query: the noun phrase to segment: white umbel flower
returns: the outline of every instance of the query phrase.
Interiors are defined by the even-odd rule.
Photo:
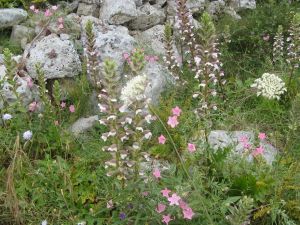
[[[26,140],[30,140],[31,139],[33,134],[32,135],[32,131],[28,130],[29,131],[25,131],[23,134],[23,139]]]
[[[276,74],[264,73],[261,78],[256,79],[254,83],[250,86],[257,89],[257,96],[261,96],[260,95],[269,99],[275,99],[279,100],[281,95],[285,92],[287,91],[285,84],[282,79],[275,75]]]
[[[146,75],[139,75],[127,82],[126,86],[122,89],[121,94],[121,99],[125,104],[126,105],[130,105],[131,103],[144,98],[144,93],[148,82],[147,79]]]
[[[12,115],[6,113],[6,114],[3,115],[2,118],[5,122],[6,121],[12,119]]]

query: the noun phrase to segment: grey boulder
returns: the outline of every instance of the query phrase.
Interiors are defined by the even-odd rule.
[[[135,30],[145,30],[154,26],[158,24],[163,24],[166,18],[166,15],[163,9],[158,9],[152,6],[148,3],[137,9],[137,14],[136,18],[129,23],[129,28]]]
[[[244,148],[243,143],[240,141],[242,137],[244,137],[248,139],[248,143],[252,146],[253,146],[255,139],[254,133],[249,131],[235,131],[231,132],[222,130],[214,130],[216,131],[211,131],[211,132],[208,137],[208,143],[210,147],[216,151],[221,149],[228,148],[233,148],[232,152],[230,152],[230,155],[235,156],[245,156],[247,160],[251,162],[253,161],[253,157],[251,153],[246,151],[248,150]],[[260,141],[259,145],[263,147],[264,149],[262,156],[267,163],[271,165],[275,160],[278,153],[278,150],[269,143],[265,141]]]
[[[102,6],[100,10],[100,19],[107,23],[117,25],[121,25],[137,17],[137,12],[136,5],[134,0],[127,0],[117,1],[107,0],[103,0],[103,2]]]
[[[22,9],[12,8],[8,9],[0,9],[0,28],[4,28],[11,27],[20,23],[26,19],[28,15],[26,11]]]
[[[130,36],[127,28],[122,26],[109,25],[101,23],[102,22],[93,17],[84,17],[82,20],[82,26],[85,27],[85,25],[88,20],[92,21],[94,25],[95,43],[96,50],[100,55],[102,62],[106,59],[110,59],[116,62],[117,66],[117,70],[118,74],[122,73],[124,66],[125,60],[122,54],[131,52],[133,50],[136,43],[135,39],[131,36]],[[85,34],[82,37],[84,44],[85,42]]]
[[[41,67],[45,74],[45,78],[48,79],[62,78],[69,77],[73,77],[77,75],[81,72],[81,63],[78,55],[74,47],[72,42],[68,40],[64,40],[55,34],[51,34],[51,35],[44,37],[40,40],[34,44],[34,45],[29,51],[29,56],[26,61],[26,67],[30,76],[33,78],[36,78],[36,64],[40,64]]]
[[[99,119],[98,115],[94,115],[96,116],[91,116],[87,118],[81,118],[76,121],[70,128],[71,132],[76,136],[77,136],[82,133],[83,133],[88,130],[92,128],[97,123]]]
[[[35,32],[33,28],[28,27],[21,25],[14,25],[12,31],[10,39],[10,41],[16,44],[21,46],[24,50],[26,44],[30,42],[31,42],[35,35]]]

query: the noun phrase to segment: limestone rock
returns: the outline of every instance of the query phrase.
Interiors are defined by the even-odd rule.
[[[66,33],[73,37],[74,39],[78,39],[80,37],[81,31],[80,21],[81,22],[80,16],[75,13],[71,13],[64,18],[64,27],[63,29],[59,29],[59,28],[56,21],[51,22],[48,28],[51,32],[51,33],[60,34]]]
[[[205,6],[206,1],[204,0],[187,0],[187,6],[191,11],[192,13],[196,13],[203,10]],[[176,1],[172,0],[167,0],[167,5],[168,3],[167,10],[168,15],[173,16],[177,15],[176,14],[176,7],[177,9]]]
[[[63,1],[58,2],[59,8],[61,8],[65,11],[63,12],[70,13],[76,12],[77,9],[79,4],[79,0],[75,0],[71,2],[67,2]]]
[[[14,43],[23,47],[33,39],[35,35],[35,32],[33,28],[28,27],[20,25],[14,25],[12,31],[10,39],[10,41]]]
[[[130,29],[139,30],[145,30],[154,26],[158,24],[162,24],[165,21],[166,17],[166,16],[163,10],[161,8],[160,10],[152,6],[148,3],[142,6],[143,7],[138,8],[137,13],[137,17],[129,23],[129,25]]]
[[[215,150],[223,149],[229,147],[233,147],[233,152],[231,152],[231,155],[238,155],[242,156],[245,155],[246,159],[249,161],[253,161],[253,156],[248,152],[245,149],[240,141],[242,137],[246,137],[248,139],[248,143],[252,145],[253,145],[255,138],[254,139],[254,134],[253,132],[245,131],[238,131],[230,132],[222,130],[214,130],[216,131],[211,131],[208,138],[208,142],[211,148]],[[278,154],[278,150],[270,144],[265,141],[260,141],[260,144],[264,149],[262,156],[270,166],[275,159],[277,154]]]
[[[8,9],[0,9],[0,28],[4,28],[11,27],[18,24],[26,19],[28,15],[26,11],[22,9],[12,8]]]
[[[219,1],[214,1],[209,3],[207,11],[212,15],[215,15],[220,13],[224,11],[225,6],[225,2],[222,0],[217,0]]]
[[[154,51],[156,55],[163,55],[165,54],[164,43],[164,25],[157,25],[145,31],[140,33],[137,35],[136,36],[137,41],[146,49],[150,49]]]
[[[89,4],[93,4],[98,5],[98,6],[102,4],[103,0],[81,0],[79,1],[85,3]]]
[[[78,55],[72,43],[68,40],[63,40],[55,34],[50,34],[52,35],[47,36],[36,42],[34,46],[30,50],[28,59],[26,61],[26,67],[30,76],[34,78],[36,77],[36,71],[35,66],[38,62],[41,66],[41,67],[45,74],[45,78],[48,79],[60,78],[69,77],[73,77],[77,75],[81,72],[81,63]]]
[[[168,85],[173,83],[172,77],[171,76],[167,70],[162,65],[157,62],[149,62],[145,67],[141,73],[145,73],[149,80],[149,85],[147,86],[145,90],[145,94],[147,97],[151,99],[153,104],[158,104],[161,93],[164,91],[167,86]]]
[[[255,9],[256,7],[256,0],[235,0],[231,1],[231,6],[237,10],[244,9]]]
[[[18,86],[16,90],[22,102],[25,106],[31,103],[33,100],[38,98],[38,89],[36,85],[34,85],[31,87],[28,86],[28,82],[27,82],[30,77],[28,76],[22,77],[16,76],[15,79],[16,79],[16,83]],[[0,83],[3,82],[0,91],[0,93],[4,99],[4,100],[10,104],[16,101],[17,98],[13,91],[12,85],[5,79],[5,73],[6,69],[4,65],[0,65]],[[0,106],[0,110],[3,106],[3,100],[1,97]]]
[[[117,65],[117,70],[120,75],[123,70],[125,60],[122,55],[126,52],[131,52],[134,48],[136,42],[134,38],[130,36],[127,28],[122,26],[109,25],[101,23],[99,20],[93,17],[84,17],[82,20],[83,28],[88,20],[90,20],[94,22],[95,43],[96,49],[100,54],[102,61],[107,58],[111,59],[115,61]],[[85,38],[83,34],[82,39]]]
[[[119,25],[126,23],[133,19],[137,16],[137,11],[136,7],[135,2],[134,0],[110,1],[112,0],[103,0],[103,2],[102,6],[100,10],[100,19],[110,24]]]
[[[77,11],[78,16],[79,15],[84,15],[86,16],[91,15],[95,17],[99,17],[99,8],[96,4],[92,4],[82,3],[83,2],[79,3]]]
[[[94,115],[96,116],[91,116],[87,118],[81,118],[76,121],[70,128],[71,132],[76,136],[90,129],[96,124],[97,124],[99,119],[98,115]]]

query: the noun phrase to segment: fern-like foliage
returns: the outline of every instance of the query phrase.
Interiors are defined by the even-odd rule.
[[[230,213],[231,214],[226,217],[231,225],[244,225],[248,224],[251,211],[252,211],[253,205],[253,199],[246,196],[241,199],[240,199],[236,205],[232,206],[230,206],[229,211]]]

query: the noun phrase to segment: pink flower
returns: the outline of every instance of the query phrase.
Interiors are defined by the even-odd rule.
[[[66,103],[64,102],[61,103],[61,108],[65,108],[66,107]]]
[[[33,86],[33,82],[31,78],[29,77],[26,78],[27,86],[30,88],[34,87]]]
[[[149,192],[145,191],[146,192],[142,192],[142,195],[145,197],[149,195]]]
[[[125,60],[129,59],[130,55],[127,53],[123,53],[123,57]]]
[[[161,134],[159,138],[158,136],[158,140],[159,144],[165,144],[166,140],[166,138],[162,135]]]
[[[58,29],[63,29],[64,27],[64,25],[62,23],[58,25]]]
[[[59,125],[59,121],[55,120],[57,121],[54,121],[55,126],[58,126]]]
[[[33,5],[31,5],[30,8],[30,10],[34,11],[35,10],[35,6]]]
[[[191,153],[195,152],[196,150],[195,144],[189,143],[188,144],[188,151]]]
[[[158,61],[158,57],[156,56],[145,56],[145,60],[151,63],[156,62],[154,61]]]
[[[258,154],[259,155],[263,154],[264,150],[265,149],[261,146],[257,148],[256,149],[253,153],[252,151],[252,154],[255,158]]]
[[[70,105],[69,107],[69,111],[72,113],[76,112],[75,111],[75,106],[74,105]]]
[[[188,207],[189,208],[187,208],[183,210],[183,214],[185,219],[191,220],[194,214],[193,210],[192,209]]]
[[[35,101],[29,104],[29,110],[30,112],[34,112],[37,108],[37,102]]]
[[[35,9],[34,12],[36,14],[38,14],[39,13],[39,9]]]
[[[168,198],[168,200],[170,203],[170,205],[179,205],[179,200],[181,199],[180,196],[179,196],[175,193],[173,194],[172,195],[172,196]]]
[[[153,172],[154,177],[158,178],[156,179],[161,178],[161,174],[159,169],[157,168],[155,168]]]
[[[266,138],[266,134],[264,133],[259,133],[258,138],[261,140],[265,140]]]
[[[248,140],[248,137],[246,136],[241,136],[239,140],[240,142],[245,143],[246,142],[247,144]]]
[[[166,207],[166,205],[159,203],[156,209],[156,211],[159,213],[163,213],[161,212],[165,211]]]
[[[177,119],[177,116],[171,116],[173,117],[169,117],[168,120],[167,124],[173,128],[175,128],[179,123]]]
[[[179,201],[179,207],[183,210],[184,210],[188,208],[188,204],[181,199]]]
[[[162,222],[168,225],[171,220],[172,222],[171,216],[170,218],[170,214],[166,215],[163,215],[163,217]]]
[[[47,9],[44,14],[47,18],[48,17],[52,16],[52,12],[48,9]]]
[[[63,17],[59,17],[58,19],[58,23],[64,23]]]
[[[169,193],[172,191],[166,188],[165,189],[161,191],[162,195],[165,197],[169,198]]]
[[[243,143],[243,147],[247,149],[249,149],[251,147],[250,143]]]
[[[177,105],[176,107],[172,109],[172,112],[173,116],[180,116],[180,115],[182,111]]]
[[[52,5],[52,10],[56,11],[58,8],[58,6],[54,5],[53,7]]]

